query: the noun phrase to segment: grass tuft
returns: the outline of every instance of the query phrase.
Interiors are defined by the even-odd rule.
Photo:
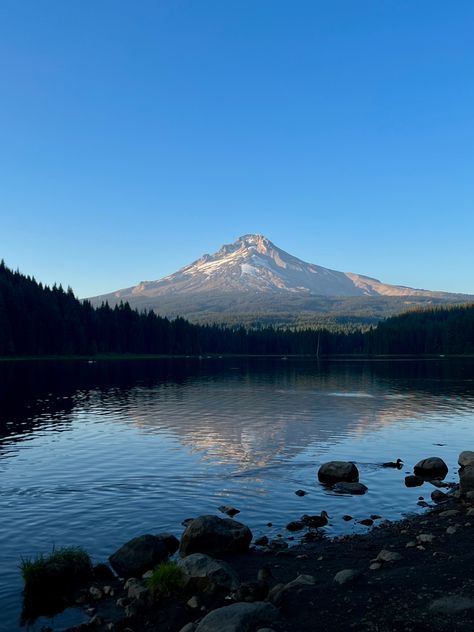
[[[166,561],[168,562],[163,562],[156,566],[151,577],[148,581],[148,587],[153,598],[158,599],[170,596],[177,593],[183,587],[184,581],[183,573],[180,567],[174,561]]]
[[[45,555],[41,554],[33,558],[21,558],[20,568],[25,587],[25,597],[30,595],[37,596],[44,595],[45,592],[53,590],[61,594],[89,577],[92,569],[91,561],[88,553],[82,547],[62,547],[57,549],[53,547],[52,553]]]

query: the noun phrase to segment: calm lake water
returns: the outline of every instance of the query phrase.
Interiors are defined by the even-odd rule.
[[[288,359],[185,359],[169,361],[0,362],[0,577],[1,631],[11,632],[20,629],[22,581],[17,567],[21,557],[49,551],[55,546],[83,544],[96,562],[103,561],[118,547],[133,536],[166,530],[181,535],[183,519],[206,513],[217,513],[217,506],[228,503],[242,510],[237,518],[251,527],[255,536],[285,534],[285,525],[303,514],[327,510],[331,517],[328,536],[367,529],[341,517],[348,513],[360,520],[375,512],[388,520],[421,510],[417,505],[419,495],[429,501],[433,486],[405,489],[404,476],[421,457],[440,455],[449,465],[448,481],[457,481],[457,455],[464,449],[474,449],[474,364],[472,360],[382,361],[345,361],[323,362]],[[337,495],[317,484],[318,464],[333,459],[354,460],[369,491],[365,496]],[[47,623],[58,631],[83,619],[70,612],[50,620],[42,619],[28,629],[37,630]],[[404,459],[405,467],[399,471],[379,467],[382,461]],[[301,498],[293,493],[300,487],[309,493]]]

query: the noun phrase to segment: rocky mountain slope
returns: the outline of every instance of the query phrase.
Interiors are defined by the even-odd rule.
[[[198,260],[170,275],[155,281],[142,282],[135,286],[92,298],[93,304],[97,305],[106,300],[111,306],[123,301],[138,309],[152,309],[163,315],[173,316],[180,315],[198,321],[242,322],[248,324],[252,320],[280,323],[331,317],[336,314],[374,322],[385,315],[395,313],[414,305],[457,303],[468,300],[469,296],[386,284],[376,279],[359,274],[341,272],[303,261],[282,250],[262,235],[248,234],[223,247],[213,255],[206,254]]]

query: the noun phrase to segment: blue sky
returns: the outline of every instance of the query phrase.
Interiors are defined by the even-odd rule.
[[[2,0],[0,7],[0,258],[45,282],[71,285],[79,296],[88,296],[159,278],[245,233],[260,232],[290,253],[323,266],[375,276],[389,283],[474,293],[474,5],[470,0],[285,0]]]

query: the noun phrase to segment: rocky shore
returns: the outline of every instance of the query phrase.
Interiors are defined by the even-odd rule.
[[[180,540],[169,534],[144,535],[131,540],[110,556],[108,565],[100,564],[92,568],[88,580],[63,597],[69,606],[82,607],[89,620],[67,632],[89,631],[146,632],[156,630],[171,632],[292,632],[323,630],[359,630],[378,632],[405,630],[414,632],[448,630],[473,631],[474,624],[474,452],[462,452],[459,458],[460,485],[441,491],[447,470],[440,458],[423,459],[415,467],[415,476],[433,483],[433,507],[425,513],[396,523],[384,522],[365,535],[355,535],[329,539],[324,534],[324,524],[304,524],[304,515],[300,521],[306,530],[305,541],[291,547],[283,538],[269,543],[263,538],[252,543],[251,531],[235,519],[216,516],[201,516],[187,522]],[[331,463],[320,469],[319,478],[327,484],[354,483],[359,481],[352,464]],[[228,507],[220,509],[231,515],[237,511]],[[305,517],[324,520],[324,516]]]

